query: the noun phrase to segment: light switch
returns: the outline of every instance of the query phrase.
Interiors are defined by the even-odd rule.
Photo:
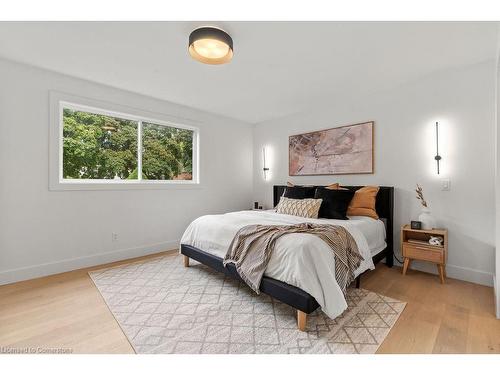
[[[443,179],[442,182],[442,191],[449,191],[451,187],[451,183],[450,179]]]

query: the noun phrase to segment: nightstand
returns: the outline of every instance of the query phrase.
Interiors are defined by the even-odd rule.
[[[446,272],[445,268],[446,264],[448,245],[448,233],[446,229],[437,229],[421,230],[411,229],[410,225],[404,225],[401,229],[401,248],[404,259],[403,271],[402,272],[404,276],[412,260],[418,260],[431,262],[437,265],[441,283],[444,283]],[[443,238],[443,246],[429,244],[428,241],[431,236],[439,236]]]

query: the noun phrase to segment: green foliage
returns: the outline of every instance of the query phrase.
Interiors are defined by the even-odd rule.
[[[139,173],[138,169],[137,152],[138,141],[137,134],[137,122],[113,117],[72,110],[64,108],[63,117],[64,122],[63,137],[63,174],[65,178],[82,179],[137,179]],[[190,179],[192,171],[192,149],[193,131],[143,123],[143,162],[142,175],[143,179],[152,179],[157,180],[179,178]]]
[[[128,178],[131,171],[137,168],[137,123],[132,121],[84,112],[64,109],[63,116],[64,122],[63,137],[63,173],[65,178],[100,179],[112,179],[116,177],[122,179]]]
[[[166,180],[172,179],[182,173],[192,173],[192,140],[193,132],[188,130],[162,126],[149,123],[143,123],[143,150],[142,167],[143,179]]]
[[[132,180],[138,179],[138,170],[137,168],[133,170],[129,175],[127,179]]]

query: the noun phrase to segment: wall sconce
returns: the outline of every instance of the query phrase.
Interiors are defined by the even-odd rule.
[[[267,180],[267,173],[269,170],[266,163],[266,151],[265,147],[262,149],[263,153],[263,172],[264,180]]]
[[[442,158],[439,154],[439,129],[438,122],[436,122],[436,156],[433,158],[436,160],[437,164],[437,174],[440,174],[440,161]]]

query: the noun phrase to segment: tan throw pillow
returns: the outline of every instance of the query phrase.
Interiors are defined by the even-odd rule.
[[[349,205],[347,212],[347,216],[365,216],[373,218],[378,220],[379,217],[376,211],[376,197],[380,187],[374,186],[366,186],[362,188],[357,190],[354,195]]]
[[[326,189],[333,190],[338,190],[340,186],[339,187],[339,183],[334,183],[332,184],[331,184],[325,187]]]
[[[347,188],[341,187],[339,183],[333,183],[335,184],[331,184],[325,187],[326,189],[333,190],[348,190]]]
[[[318,213],[323,199],[294,199],[283,197],[281,197],[279,202],[276,208],[276,212],[281,214],[285,214],[297,216],[307,218],[318,218]]]

